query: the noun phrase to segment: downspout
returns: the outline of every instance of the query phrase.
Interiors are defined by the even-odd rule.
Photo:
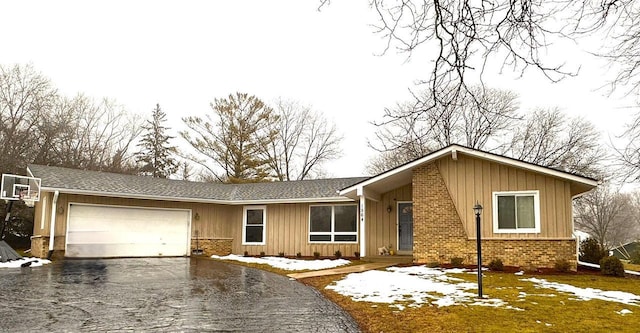
[[[53,197],[51,211],[50,229],[49,244],[49,249],[47,257],[48,260],[50,260],[52,256],[54,249],[54,242],[55,226],[56,216],[57,200],[59,195],[59,191],[57,190],[56,190]]]

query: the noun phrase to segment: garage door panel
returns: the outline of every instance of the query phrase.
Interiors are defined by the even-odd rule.
[[[190,211],[146,208],[118,207],[95,205],[84,205],[72,204],[69,210],[68,230],[67,234],[66,257],[127,257],[150,256],[184,256],[188,254],[189,230]]]

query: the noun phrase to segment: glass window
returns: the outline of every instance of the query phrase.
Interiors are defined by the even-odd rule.
[[[265,245],[266,221],[266,206],[250,206],[248,207],[244,207],[243,230],[243,244],[248,245]]]
[[[310,206],[310,232],[331,232],[332,206]]]
[[[349,206],[334,206],[335,218],[335,232],[357,232],[357,208],[354,204]]]
[[[357,205],[320,205],[318,206],[310,206],[309,242],[347,242],[352,243],[357,242]]]
[[[519,233],[526,232],[540,232],[539,211],[539,195],[538,191],[530,191],[525,192],[494,192],[494,232],[515,232]]]

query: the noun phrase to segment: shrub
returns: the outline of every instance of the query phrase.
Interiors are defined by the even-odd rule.
[[[488,266],[491,271],[504,271],[504,266],[502,261],[500,258],[496,258],[491,261]]]
[[[640,264],[640,251],[637,251],[633,253],[630,259],[630,261],[632,264],[636,264],[636,265]]]
[[[336,250],[334,254],[336,259],[340,259],[342,256],[342,254],[340,250]]]
[[[279,257],[284,257],[285,256],[285,252],[279,252]]]
[[[579,257],[580,261],[597,264],[601,261],[600,260],[607,256],[606,251],[601,248],[600,244],[594,238],[589,238],[581,242],[580,247],[580,253]]]
[[[432,261],[434,262],[430,262],[425,265],[429,268],[435,268],[440,266],[440,263],[436,261]]]
[[[455,257],[451,258],[451,263],[453,267],[459,268],[463,266],[464,258],[458,257]]]
[[[356,251],[355,253],[354,251],[354,256],[356,260],[359,260],[360,258],[360,252]]]
[[[297,252],[296,254],[296,258],[300,259],[301,257],[302,259],[302,255],[301,252]]]
[[[260,252],[260,257],[264,257],[265,256],[265,252],[263,251]]]
[[[569,271],[571,267],[571,265],[568,260],[564,259],[557,259],[554,265],[554,269],[558,272],[564,273]]]
[[[246,257],[250,256],[249,255],[248,251],[244,251],[244,256]]]
[[[621,261],[617,257],[613,256],[609,256],[604,258],[600,261],[601,271],[603,274],[621,277],[624,277],[625,273],[624,272],[624,267]]]
[[[319,259],[320,255],[320,253],[316,251],[313,253],[313,255],[315,259]]]

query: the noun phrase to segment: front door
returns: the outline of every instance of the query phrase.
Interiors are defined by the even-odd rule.
[[[412,202],[399,202],[397,211],[398,213],[398,251],[413,251],[413,209]]]

